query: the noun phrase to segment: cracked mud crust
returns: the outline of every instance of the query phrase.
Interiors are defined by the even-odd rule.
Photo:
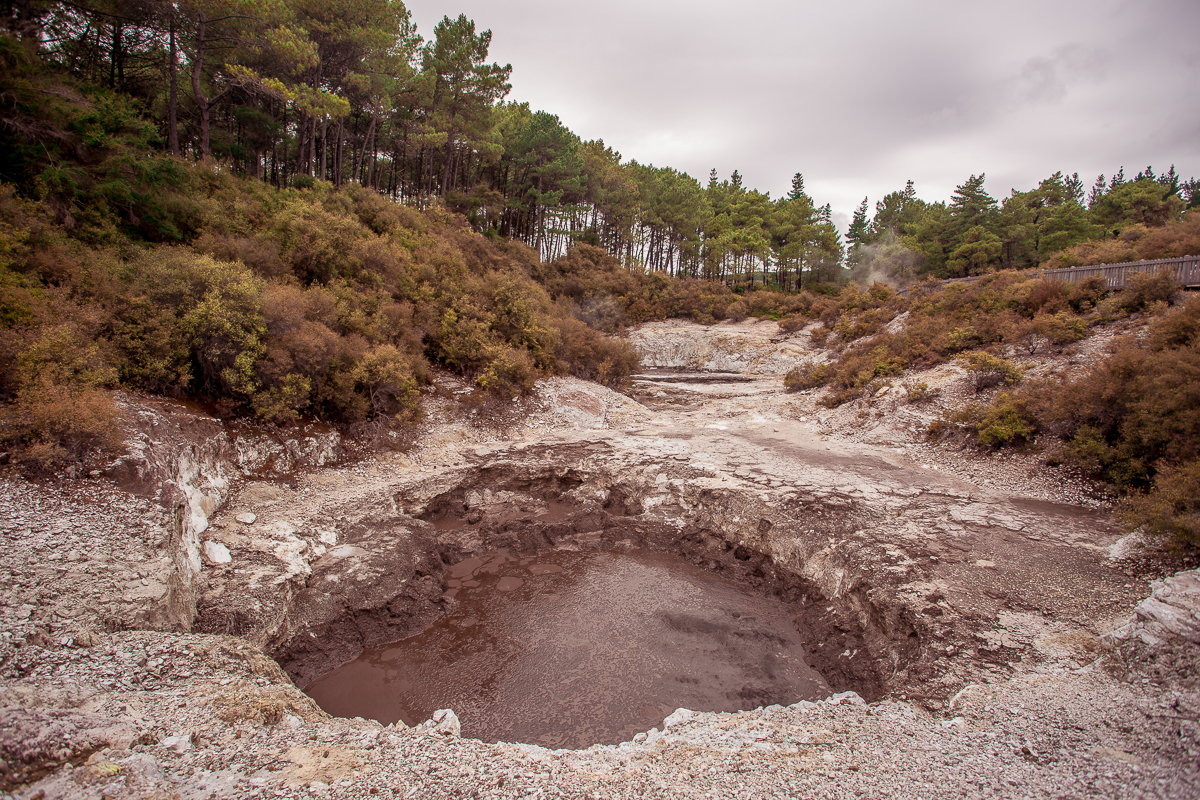
[[[106,471],[83,480],[37,485],[10,474],[0,479],[0,790],[19,798],[182,797],[1200,797],[1200,579],[1190,572],[1149,584],[1109,557],[1127,544],[1094,488],[1025,454],[999,458],[929,446],[919,434],[936,409],[907,403],[902,386],[836,410],[819,409],[815,395],[785,395],[779,375],[802,358],[820,357],[803,332],[783,336],[773,322],[707,326],[678,323],[642,327],[632,337],[651,367],[629,398],[572,378],[544,380],[530,398],[476,408],[451,399],[466,386],[444,375],[408,450],[354,460],[349,443],[320,426],[276,432],[222,424],[191,408],[155,399],[123,398],[130,452]],[[296,687],[368,647],[418,631],[449,607],[441,577],[450,562],[497,548],[664,549],[787,602],[819,668],[837,692],[827,700],[730,714],[679,712],[631,742],[571,752],[463,739],[450,712],[413,729],[326,716]],[[950,406],[966,397],[965,377],[953,366],[915,376],[942,389],[938,402]],[[1102,335],[1037,367],[1077,369],[1102,351]],[[462,529],[440,530],[430,521],[449,513],[468,521]],[[538,521],[548,500],[565,504],[561,520]]]

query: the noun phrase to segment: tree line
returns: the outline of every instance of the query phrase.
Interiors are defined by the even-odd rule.
[[[918,198],[911,180],[903,190],[891,192],[876,203],[874,217],[868,217],[868,201],[865,197],[855,212],[847,234],[847,265],[858,279],[881,277],[905,279],[926,275],[942,278],[964,277],[1004,269],[1026,269],[1040,266],[1057,254],[1085,242],[1110,239],[1133,243],[1151,228],[1159,228],[1179,219],[1186,210],[1200,206],[1200,181],[1180,178],[1173,166],[1160,176],[1149,166],[1130,180],[1125,177],[1123,167],[1109,179],[1101,174],[1087,192],[1079,174],[1054,173],[1029,192],[1015,191],[999,202],[984,189],[985,175],[973,175],[956,188],[949,203],[929,203]]]
[[[1057,174],[998,203],[983,189],[984,175],[969,177],[946,203],[920,200],[912,184],[879,200],[871,217],[864,197],[843,243],[828,205],[816,204],[798,173],[782,199],[744,186],[737,170],[726,180],[711,172],[706,184],[674,169],[628,161],[601,140],[582,141],[552,113],[509,101],[511,66],[488,61],[492,34],[464,16],[444,17],[425,41],[400,0],[7,0],[0,15],[10,34],[69,75],[132,99],[138,114],[154,126],[160,149],[282,188],[311,186],[316,181],[367,186],[405,204],[424,208],[436,202],[465,216],[477,232],[527,243],[547,261],[563,255],[575,242],[602,246],[630,267],[720,281],[738,289],[769,285],[785,290],[840,279],[846,266],[857,277],[951,277],[1041,264],[1052,253],[1082,241],[1120,235],[1129,224],[1160,225],[1200,202],[1196,180],[1146,170],[1128,182],[1122,172],[1086,191],[1078,175]],[[176,227],[163,229],[166,238],[187,236]],[[41,182],[54,191],[54,176]]]
[[[488,62],[491,35],[463,16],[442,19],[427,42],[417,33],[407,9],[395,0],[179,0],[44,2],[7,2],[6,23],[45,59],[73,75],[132,97],[159,129],[162,148],[282,187],[322,180],[338,186],[356,182],[421,208],[437,200],[468,218],[476,230],[528,243],[549,261],[578,241],[603,246],[629,266],[738,284],[777,282],[794,290],[806,279],[831,280],[841,259],[841,244],[828,207],[817,207],[798,176],[788,197],[777,200],[743,186],[737,171],[727,181],[711,176],[707,186],[679,171],[627,161],[602,141],[582,141],[551,113],[506,100],[511,66]]]

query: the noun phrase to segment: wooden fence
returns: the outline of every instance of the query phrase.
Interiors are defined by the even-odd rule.
[[[1095,276],[1104,277],[1109,289],[1122,289],[1130,276],[1137,273],[1166,271],[1171,273],[1185,288],[1200,288],[1200,256],[1191,255],[1174,258],[1043,270],[1039,271],[1041,277],[1052,278],[1072,283]]]
[[[1200,289],[1200,256],[1190,255],[1175,258],[1041,270],[1030,270],[1026,273],[1031,277],[1052,278],[1071,283],[1095,276],[1105,277],[1108,289],[1123,289],[1130,275],[1135,273],[1169,271],[1185,289]],[[985,275],[942,280],[942,284],[979,281]],[[898,290],[900,295],[906,296],[912,286]]]

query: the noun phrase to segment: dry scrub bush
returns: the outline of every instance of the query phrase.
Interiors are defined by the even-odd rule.
[[[422,233],[430,227],[425,216],[415,209],[396,203],[377,192],[358,184],[352,184],[341,192],[348,202],[345,207],[356,215],[361,223],[367,226],[376,234],[397,236],[402,238],[412,233]]]
[[[1002,392],[988,405],[970,404],[949,416],[949,421],[958,425],[967,427],[974,435],[979,444],[993,448],[1032,440],[1038,429],[1036,422],[1022,399],[1010,392]]]
[[[143,254],[128,264],[130,290],[118,312],[112,332],[116,345],[125,354],[126,374],[140,379],[142,383],[166,390],[191,388],[215,399],[224,396],[246,401],[259,387],[254,368],[263,351],[265,324],[262,314],[263,283],[246,266],[237,262],[225,262],[178,247],[162,247]]]
[[[1193,558],[1200,553],[1200,460],[1192,460],[1181,464],[1165,464],[1160,467],[1149,491],[1138,493],[1126,499],[1118,508],[1118,516],[1131,528],[1141,527],[1149,534],[1165,542],[1169,548],[1177,554]]]
[[[807,291],[790,293],[768,290],[754,290],[743,295],[743,299],[750,315],[777,320],[792,316],[808,316],[815,300],[815,296]]]
[[[265,235],[245,236],[205,232],[193,244],[193,248],[198,252],[210,255],[219,260],[226,261],[239,261],[250,267],[257,275],[267,278],[280,278],[291,274],[291,268],[281,258],[279,244]]]
[[[1015,287],[1016,294],[1020,299],[1020,309],[1023,316],[1032,317],[1040,313],[1047,313],[1052,314],[1066,310],[1069,292],[1068,285],[1063,281],[1055,279],[1037,279],[1025,282]]]
[[[1032,331],[1031,338],[1038,337],[1053,345],[1060,347],[1079,341],[1086,336],[1087,327],[1086,322],[1065,312],[1061,311],[1053,314],[1039,313],[1032,321]]]
[[[835,373],[832,365],[809,361],[807,361],[788,371],[784,377],[784,386],[789,391],[800,391],[818,388],[825,385],[833,378]]]
[[[498,396],[510,398],[527,395],[532,392],[539,374],[533,360],[527,351],[504,345],[492,345],[487,348],[484,355],[485,365],[475,382],[485,391]]]
[[[603,297],[586,297],[577,305],[572,313],[575,318],[595,330],[610,333],[615,333],[625,328],[630,322],[619,301],[611,296]]]
[[[82,459],[90,452],[108,452],[120,445],[116,413],[109,394],[102,388],[115,380],[115,373],[104,363],[97,344],[84,338],[72,324],[64,323],[40,328],[28,332],[13,362],[9,363],[4,383],[13,392],[12,403],[4,408],[0,421],[0,439],[16,448],[17,460],[37,470],[54,469]]]
[[[391,417],[402,424],[419,418],[418,388],[423,376],[427,380],[423,364],[417,364],[411,355],[403,353],[394,346],[385,344],[373,347],[356,361],[351,372],[357,391],[368,399],[372,418]]]
[[[0,443],[14,450],[17,461],[37,471],[56,469],[94,454],[114,449],[119,443],[115,409],[105,388],[118,378],[96,337],[99,309],[79,307],[72,286],[85,283],[86,270],[49,222],[49,214],[36,204],[17,198],[10,187],[0,186],[0,401]]]
[[[1127,313],[1145,311],[1158,304],[1165,303],[1169,304],[1180,291],[1179,283],[1171,273],[1164,271],[1153,273],[1146,272],[1133,274],[1127,280],[1124,288],[1113,298],[1117,308]]]
[[[818,309],[824,325],[813,332],[812,343],[822,347],[831,328],[845,345],[832,366],[828,379],[836,388],[825,400],[834,404],[856,397],[871,381],[893,375],[913,367],[929,368],[958,353],[1010,345],[1033,353],[1050,343],[1060,346],[1082,338],[1086,331],[1086,322],[1071,314],[1076,299],[1081,307],[1096,296],[1097,287],[1089,286],[1077,297],[1062,282],[1031,279],[1014,271],[993,274],[974,282],[939,285],[924,283],[913,287],[910,301],[898,297],[888,287],[877,285],[868,290],[848,288],[835,303]],[[990,361],[987,369],[974,370],[978,390],[1004,382],[1013,384],[1015,366],[998,370]],[[885,325],[907,309],[909,315],[895,333],[886,332]],[[983,367],[985,359],[1002,359],[988,354],[971,356]]]
[[[1015,364],[1007,360],[982,351],[977,351],[962,355],[958,358],[966,368],[976,393],[999,385],[1003,383],[1010,386],[1020,382],[1023,376],[1023,371]]]
[[[626,339],[604,336],[588,326],[570,317],[557,322],[558,342],[556,353],[559,363],[559,370],[587,380],[592,380],[618,390],[626,388],[632,377],[640,367],[640,357],[633,345]]]
[[[802,329],[807,326],[810,321],[800,314],[791,314],[780,319],[778,323],[780,330],[785,333],[792,333]]]
[[[1108,294],[1107,281],[1103,276],[1091,276],[1070,285],[1067,299],[1072,311],[1078,314],[1086,313],[1092,309]]]
[[[934,387],[930,387],[926,382],[906,381],[904,384],[908,402],[915,405],[922,405],[931,402],[940,395],[940,390]]]
[[[822,322],[814,327],[809,333],[809,341],[815,347],[822,348],[826,346],[828,342],[828,338],[831,332],[824,322]]]
[[[283,259],[302,283],[326,283],[338,277],[354,277],[362,266],[354,256],[355,248],[360,241],[371,235],[370,231],[355,218],[330,212],[322,206],[297,200],[282,210],[273,221],[271,234],[279,243]]]
[[[799,391],[828,385],[829,391],[817,402],[826,407],[835,407],[862,396],[865,392],[876,387],[876,380],[901,374],[904,369],[904,362],[890,351],[887,343],[894,338],[884,335],[858,344],[841,354],[837,361],[827,364],[807,362],[785,374],[784,383],[789,391]]]

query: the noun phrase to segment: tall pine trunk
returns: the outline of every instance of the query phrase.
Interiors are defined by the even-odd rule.
[[[168,149],[171,155],[176,156],[180,155],[178,128],[178,47],[176,35],[176,17],[172,14],[169,26],[169,86],[168,109]]]
[[[206,20],[204,12],[200,11],[197,16],[197,41],[196,54],[193,64],[191,77],[194,97],[199,111],[199,156],[202,163],[211,161],[210,123],[211,119],[211,107],[202,87],[202,76],[206,45]]]

